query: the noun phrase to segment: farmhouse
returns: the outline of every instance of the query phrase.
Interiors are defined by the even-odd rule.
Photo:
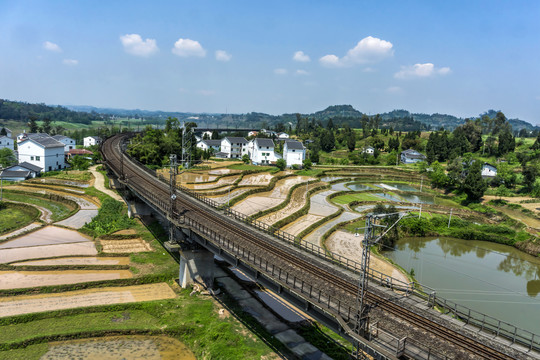
[[[220,152],[221,146],[221,140],[202,140],[198,142],[196,146],[201,149],[207,151],[211,149],[216,153]]]
[[[415,163],[419,162],[424,161],[426,160],[426,156],[413,149],[409,149],[401,152],[401,154],[400,159],[402,163],[407,164]]]
[[[484,163],[482,167],[481,174],[483,178],[492,178],[496,176],[497,174],[497,168],[494,166],[488,163]]]
[[[14,140],[7,136],[0,136],[0,149],[5,148],[9,148],[10,150],[14,150]]]
[[[96,136],[88,136],[83,139],[83,146],[86,147],[97,145],[101,144],[102,140],[100,137]]]
[[[58,141],[64,144],[64,151],[67,152],[68,152],[76,147],[76,143],[74,139],[68,137],[63,135],[54,135],[53,138]]]
[[[370,155],[374,155],[374,153],[375,149],[373,147],[369,146],[365,148],[364,148],[362,152],[363,153]]]
[[[40,168],[45,172],[50,171],[63,169],[66,167],[64,157],[64,144],[45,134],[42,136],[34,136],[23,139],[18,145],[18,157],[19,163],[27,162]]]
[[[274,151],[275,146],[272,139],[260,138],[254,138],[250,143],[250,159],[255,165],[264,164],[274,164],[278,160]]]
[[[302,166],[305,158],[305,149],[301,142],[294,140],[286,140],[284,144],[283,153],[283,157],[285,160],[288,167],[294,165],[298,165]]]
[[[243,155],[248,154],[248,143],[246,139],[242,137],[227,137],[221,140],[221,152],[225,153],[228,158],[242,158]]]

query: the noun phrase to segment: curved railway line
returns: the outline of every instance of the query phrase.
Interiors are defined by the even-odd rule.
[[[321,260],[315,261],[298,250],[288,247],[277,241],[273,241],[241,223],[235,221],[216,211],[208,211],[202,203],[180,192],[176,199],[176,208],[185,211],[183,216],[212,228],[218,233],[235,239],[238,244],[249,248],[259,256],[266,256],[275,260],[304,280],[309,280],[314,289],[316,286],[342,296],[344,303],[354,306],[358,288],[357,281],[350,276],[338,274],[336,270]],[[480,358],[491,359],[511,359],[512,357],[473,338],[442,325],[386,299],[371,291],[367,295],[368,302],[375,304],[384,311],[448,342],[461,349]],[[166,209],[169,203],[169,185],[152,176],[133,162],[127,156],[121,155],[120,145],[128,135],[120,134],[108,139],[103,143],[101,151],[108,167],[118,175],[124,174],[128,186],[132,187],[142,195],[149,194],[155,199],[159,199],[161,206]]]

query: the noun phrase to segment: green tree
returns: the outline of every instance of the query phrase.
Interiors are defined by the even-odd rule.
[[[328,130],[324,130],[321,136],[320,141],[321,147],[323,151],[328,152],[332,151],[334,149],[335,145],[335,138],[333,132]]]
[[[277,166],[279,170],[283,171],[286,167],[286,162],[283,158],[279,158],[276,162],[276,166]]]
[[[3,167],[8,167],[16,163],[18,161],[17,160],[12,150],[8,148],[1,148],[0,151],[0,165]]]
[[[449,183],[449,180],[442,165],[437,161],[436,161],[431,164],[432,171],[429,174],[430,179],[434,187],[443,188],[447,187]]]
[[[7,129],[6,131],[5,127],[1,127],[3,128],[0,130],[0,136],[7,136]]]
[[[310,159],[305,159],[303,162],[303,168],[307,170],[311,169],[312,165],[312,163]]]
[[[44,133],[50,134],[52,128],[51,125],[51,119],[48,117],[46,117],[43,122],[42,128]]]
[[[250,162],[250,160],[249,155],[245,154],[242,156],[242,160],[245,164],[249,164]]]
[[[37,116],[33,115],[30,115],[29,118],[27,125],[30,129],[29,130],[30,133],[36,133],[38,130],[37,120]]]
[[[482,163],[477,160],[472,162],[471,166],[469,167],[467,175],[463,181],[462,190],[467,196],[467,201],[477,201],[482,198],[487,188],[487,183],[483,179],[481,175]]]
[[[509,152],[513,152],[515,149],[515,139],[511,132],[507,129],[505,129],[499,133],[498,156],[503,156]]]
[[[79,170],[87,170],[90,165],[90,161],[87,159],[81,156],[73,156],[69,161],[70,166],[71,164],[72,169]]]
[[[351,131],[348,136],[347,139],[347,145],[349,152],[353,152],[355,150],[356,144],[356,133],[353,131]]]

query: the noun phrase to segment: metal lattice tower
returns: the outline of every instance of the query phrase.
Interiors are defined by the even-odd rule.
[[[181,163],[184,168],[188,168],[191,163],[192,145],[193,131],[191,127],[186,127],[184,121],[181,128],[182,130],[182,146]]]
[[[169,240],[172,241],[174,240],[174,226],[172,221],[174,216],[177,212],[176,205],[176,177],[178,173],[177,155],[173,153],[170,157],[170,179],[169,183],[170,187],[170,207],[169,216],[168,221],[169,219]]]
[[[362,251],[361,270],[358,289],[357,299],[357,311],[355,329],[356,333],[369,340],[369,313],[371,306],[367,303],[365,299],[368,287],[370,257],[371,253],[370,248],[379,242],[385,234],[393,228],[407,213],[399,213],[399,218],[390,226],[375,224],[375,221],[391,215],[396,215],[395,212],[390,214],[368,214],[366,217],[366,223],[364,233],[364,238],[362,242]],[[365,353],[360,350],[360,343],[357,343],[356,354],[356,359],[368,359]],[[375,227],[380,227],[386,230],[376,238],[375,233]]]

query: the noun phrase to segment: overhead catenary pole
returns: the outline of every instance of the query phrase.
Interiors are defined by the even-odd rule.
[[[170,154],[170,182],[169,180],[170,187],[170,207],[168,221],[169,219],[169,240],[174,242],[174,229],[173,220],[176,213],[176,177],[178,168],[177,161],[177,154]]]

